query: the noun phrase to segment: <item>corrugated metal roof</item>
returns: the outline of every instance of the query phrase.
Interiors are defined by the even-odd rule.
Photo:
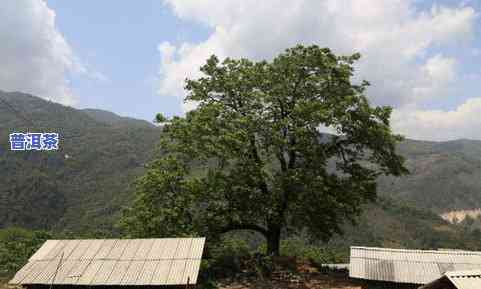
[[[470,270],[481,269],[481,252],[463,251],[454,251],[444,250],[440,251],[432,250],[417,250],[395,249],[364,247],[351,247],[349,275],[353,278],[401,283],[426,284],[441,277],[445,272],[449,271]]]
[[[205,238],[168,238],[164,239],[124,239],[86,240],[48,240],[41,247],[17,273],[9,284],[51,284],[78,285],[180,285],[196,283],[202,255]]]
[[[473,270],[469,271],[459,271],[447,272],[440,278],[420,288],[421,289],[429,289],[448,288],[467,289],[474,289],[481,288],[481,270]]]
[[[475,270],[473,271],[466,271],[448,272],[445,274],[448,278],[458,289],[462,289],[481,288],[481,270]]]

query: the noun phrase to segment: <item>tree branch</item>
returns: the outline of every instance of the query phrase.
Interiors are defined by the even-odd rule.
[[[280,148],[278,154],[277,152],[277,157],[280,163],[281,167],[281,169],[283,172],[287,171],[287,165],[283,154],[283,150],[281,149]]]
[[[251,140],[250,141],[252,148],[251,146],[251,150],[252,156],[254,160],[258,165],[262,165],[262,162],[258,153],[257,148],[255,142],[255,136],[252,136]],[[261,177],[262,179],[260,183],[260,187],[261,191],[265,194],[267,194],[269,193],[267,184],[266,183],[264,179],[262,177],[261,170],[259,173],[259,177]]]
[[[269,234],[269,232],[264,228],[260,226],[253,224],[231,224],[221,229],[220,232],[222,234],[232,231],[239,230],[248,230],[255,231],[260,233],[267,238],[267,237]]]
[[[296,160],[296,150],[292,147],[296,145],[296,139],[293,135],[290,139],[289,159],[288,169],[293,169],[295,168]]]

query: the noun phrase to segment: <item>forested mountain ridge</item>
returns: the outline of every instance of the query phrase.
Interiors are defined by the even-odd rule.
[[[29,228],[63,231],[116,234],[114,226],[122,207],[130,204],[133,180],[144,172],[144,165],[150,160],[160,136],[160,128],[148,122],[119,116],[107,111],[92,109],[80,110],[54,103],[27,94],[0,92],[0,96],[8,105],[0,101],[0,228],[15,225]],[[355,244],[417,247],[448,246],[473,247],[472,235],[463,239],[458,228],[443,221],[435,214],[454,209],[468,209],[481,207],[481,142],[465,140],[446,142],[431,142],[407,140],[398,146],[400,154],[405,155],[411,174],[401,178],[381,178],[379,188],[380,202],[368,206],[357,227],[347,226],[347,235],[334,242],[346,245],[348,241]],[[15,131],[52,131],[61,133],[60,151],[48,151],[13,152],[9,150],[8,134]]]
[[[120,117],[113,114],[107,118],[97,110],[80,110],[54,103],[26,94],[16,92],[12,93],[0,92],[0,96],[4,101],[0,105],[0,227],[16,225],[32,228],[61,229],[71,229],[76,231],[111,230],[113,221],[121,206],[129,199],[131,191],[129,187],[133,179],[142,173],[159,138],[160,130],[149,122]],[[9,132],[58,132],[60,136],[59,151],[37,151],[13,152],[9,150]]]
[[[418,207],[431,210],[439,214],[453,210],[476,209],[481,207],[481,141],[461,139],[452,141],[440,142],[434,142],[407,140],[398,146],[398,150],[406,159],[406,164],[410,171],[410,175],[399,178],[380,178],[379,192],[399,199],[408,201]]]
[[[103,110],[97,109],[82,109],[81,111],[85,113],[96,121],[110,125],[117,126],[132,126],[138,125],[139,127],[152,126],[152,124],[146,121],[128,117],[123,117],[111,112]]]

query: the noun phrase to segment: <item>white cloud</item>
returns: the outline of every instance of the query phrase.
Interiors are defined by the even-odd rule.
[[[363,57],[357,66],[360,78],[370,81],[372,85],[368,93],[375,104],[390,105],[419,117],[423,111],[409,109],[417,106],[420,102],[441,100],[453,93],[453,84],[457,77],[457,60],[438,52],[447,44],[467,42],[472,39],[473,29],[477,14],[468,4],[449,7],[434,5],[429,9],[421,10],[414,0],[393,1],[377,0],[297,0],[290,1],[272,0],[217,1],[210,0],[163,0],[179,18],[204,24],[213,30],[208,39],[199,43],[182,43],[175,46],[170,43],[163,43],[159,48],[161,56],[161,76],[159,94],[164,95],[175,95],[181,99],[185,96],[183,79],[200,77],[198,69],[212,53],[220,57],[248,57],[254,59],[269,58],[298,43],[327,46],[342,54],[361,52]],[[183,105],[184,111],[192,107]],[[408,131],[409,136],[417,133]],[[407,127],[398,126],[406,131]]]
[[[73,105],[77,101],[73,94],[68,81],[68,75],[72,73],[87,76],[96,80],[107,80],[104,75],[86,68],[75,55],[67,41],[56,27],[55,18],[55,12],[47,6],[46,2],[42,0],[11,0],[2,2],[0,14],[0,89],[8,91],[23,91],[59,102],[68,105]]]
[[[163,48],[169,46],[168,53],[160,49],[162,56],[160,94],[184,97],[183,82],[184,77],[194,78],[199,76],[198,68],[210,54],[216,54],[220,57],[248,57],[256,59],[271,57],[286,48],[299,43],[315,43],[333,48],[339,53],[361,52],[364,56],[358,67],[363,78],[368,80],[374,85],[370,91],[373,101],[380,104],[402,105],[413,102],[419,97],[435,97],[439,89],[429,89],[428,85],[439,86],[442,81],[438,77],[450,77],[450,75],[439,75],[454,67],[455,61],[439,56],[422,65],[416,61],[425,56],[426,49],[456,41],[460,41],[471,37],[476,12],[470,7],[458,7],[450,8],[434,6],[429,11],[419,11],[412,1],[356,0],[304,0],[291,1],[269,0],[220,1],[164,0],[180,18],[204,23],[212,28],[213,32],[207,40],[198,44],[184,43],[177,46],[167,43],[162,44]],[[438,69],[446,69],[431,77],[432,85],[428,74]]]
[[[439,110],[423,110],[412,108],[405,108],[394,111],[392,118],[393,129],[397,132],[407,135],[411,138],[423,140],[434,140],[439,141],[466,138],[481,139],[481,117],[481,97],[469,99],[454,110],[445,111]]]
[[[455,63],[456,65],[456,60],[452,58],[446,58],[441,55],[442,54],[438,54],[433,57],[429,58],[425,64],[422,68],[424,72],[432,81],[447,82],[451,81],[455,78],[454,67]]]
[[[444,57],[440,53],[426,60],[424,65],[421,66],[418,74],[416,77],[416,84],[412,89],[412,102],[421,101],[436,97],[438,100],[442,97],[446,97],[453,92],[450,85],[456,78],[456,67],[457,61],[453,58]]]

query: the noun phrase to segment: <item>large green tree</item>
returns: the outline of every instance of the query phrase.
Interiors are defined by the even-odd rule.
[[[167,121],[162,133],[161,157],[152,163],[145,176],[138,181],[136,198],[132,207],[126,211],[123,223],[130,233],[137,236],[159,236],[197,233],[212,236],[234,230],[253,230],[266,237],[268,253],[278,255],[281,233],[288,228],[307,228],[312,235],[327,240],[335,233],[340,233],[342,224],[347,220],[353,221],[360,212],[362,203],[376,199],[376,178],[381,174],[400,175],[407,172],[402,159],[395,151],[395,145],[402,137],[392,134],[389,122],[391,107],[372,107],[364,94],[368,83],[353,84],[353,64],[361,56],[337,56],[328,49],[315,46],[297,46],[287,50],[270,61],[253,62],[247,59],[225,59],[222,63],[213,55],[201,69],[204,77],[186,81],[187,101],[195,102],[198,106],[183,117],[175,117]],[[159,115],[159,121],[167,120]]]

